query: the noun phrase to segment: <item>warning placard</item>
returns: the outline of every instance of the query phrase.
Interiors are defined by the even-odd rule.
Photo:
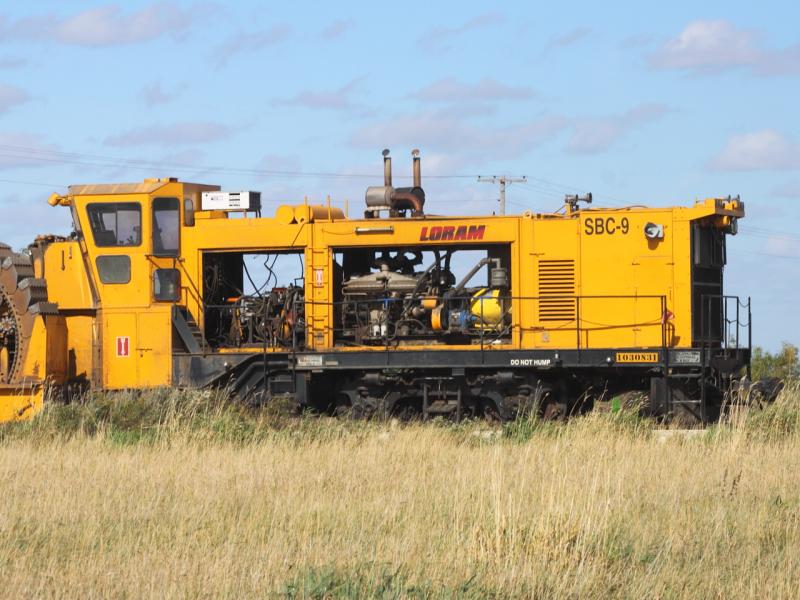
[[[127,336],[116,337],[116,353],[117,357],[128,357],[130,354],[130,338]]]

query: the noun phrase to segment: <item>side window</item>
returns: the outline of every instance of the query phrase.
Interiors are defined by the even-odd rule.
[[[169,302],[174,302],[180,300],[180,275],[178,269],[155,269],[153,277],[153,285],[154,297],[156,301]]]
[[[153,202],[153,255],[164,257],[177,257],[179,253],[180,231],[180,204],[178,198],[155,198]]]
[[[97,257],[96,264],[99,276],[102,283],[107,284],[126,284],[130,282],[131,278],[131,261],[129,256],[125,255],[102,255]]]
[[[192,199],[187,197],[188,198],[184,198],[184,225],[191,227],[195,225],[194,204]]]
[[[112,247],[139,246],[141,242],[141,205],[137,203],[96,203],[87,205],[87,213],[95,244],[99,247]]]

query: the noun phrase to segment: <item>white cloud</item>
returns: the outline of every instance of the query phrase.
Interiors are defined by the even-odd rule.
[[[185,122],[171,125],[143,127],[107,137],[104,141],[104,145],[121,147],[149,145],[184,145],[215,142],[230,138],[237,130],[223,124],[211,122]]]
[[[468,156],[478,157],[484,162],[487,154],[497,158],[515,158],[552,139],[568,125],[566,119],[556,116],[549,116],[511,126],[499,127],[472,124],[443,110],[400,115],[382,122],[374,123],[357,130],[350,139],[351,145],[369,148],[403,146],[416,146]]]
[[[638,127],[657,120],[669,112],[669,108],[661,104],[641,104],[620,115],[604,117],[580,119],[576,121],[567,147],[568,151],[578,154],[592,154],[604,151],[620,139]]]
[[[357,108],[351,98],[364,78],[356,78],[338,89],[323,91],[303,90],[289,98],[275,101],[274,104],[279,105],[297,106],[314,109],[349,110]]]
[[[510,100],[525,100],[535,97],[536,93],[532,88],[525,86],[516,86],[505,84],[489,77],[485,77],[474,83],[463,83],[452,77],[448,77],[434,82],[415,93],[413,97],[421,101],[434,102],[475,102]]]
[[[4,56],[0,58],[0,69],[13,69],[21,67],[27,65],[27,59],[20,57]]]
[[[27,102],[30,98],[27,92],[14,86],[0,84],[0,115],[14,107]]]
[[[350,139],[350,145],[367,148],[405,146],[419,146],[430,150],[444,152],[457,157],[465,164],[478,164],[485,161],[488,155],[502,159],[517,158],[559,136],[562,132],[572,130],[566,150],[573,153],[597,153],[603,151],[636,128],[661,118],[671,110],[663,104],[641,104],[620,115],[593,118],[573,119],[557,115],[551,115],[513,125],[499,126],[475,123],[473,117],[485,112],[461,112],[448,106],[441,109],[402,114],[386,120],[369,124],[354,132]]]
[[[589,36],[592,31],[590,28],[583,27],[579,27],[561,35],[555,36],[548,42],[547,47],[552,48],[563,47],[575,44],[580,41]]]
[[[118,4],[109,4],[90,9],[65,18],[58,17],[52,14],[35,16],[7,22],[0,32],[5,39],[21,39],[54,40],[61,43],[84,46],[109,46],[135,43],[151,40],[167,34],[178,35],[185,33],[198,19],[208,14],[209,6],[195,4],[184,9],[175,2],[159,2],[132,12],[123,11]]]
[[[800,169],[800,144],[787,138],[778,131],[769,129],[732,136],[718,155],[710,163],[713,169],[726,171],[785,170]]]
[[[353,27],[353,20],[339,20],[330,24],[321,31],[320,36],[324,39],[330,41],[341,37]]]
[[[800,43],[795,45],[768,53],[766,57],[754,66],[753,72],[757,75],[762,76],[777,76],[800,75]]]
[[[215,61],[218,67],[224,66],[233,56],[245,52],[255,52],[276,45],[285,40],[292,34],[292,28],[286,24],[277,24],[266,30],[258,31],[247,33],[240,33],[231,37],[223,44],[218,48],[215,54]]]
[[[656,68],[682,70],[696,74],[713,73],[739,68],[749,69],[752,73],[762,76],[771,76],[800,74],[800,45],[776,50],[765,48],[756,32],[735,27],[731,22],[724,20],[697,20],[689,23],[680,34],[669,40],[659,49],[649,57],[650,65]]]
[[[151,5],[133,13],[124,14],[117,5],[110,5],[86,11],[60,23],[56,29],[56,37],[66,43],[71,43],[80,45],[97,46],[124,44],[144,41],[158,37],[165,33],[185,30],[192,21],[191,12],[182,10],[171,4]]]
[[[427,31],[424,35],[419,38],[419,45],[423,50],[432,51],[445,51],[449,49],[449,42],[458,37],[469,32],[486,28],[502,23],[505,19],[499,12],[489,12],[474,17],[454,27],[437,27]]]
[[[146,106],[151,107],[158,105],[169,103],[179,96],[179,95],[186,87],[185,83],[171,90],[165,90],[159,81],[154,83],[146,85],[142,90],[142,97]]]

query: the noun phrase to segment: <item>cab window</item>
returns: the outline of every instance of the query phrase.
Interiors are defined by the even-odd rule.
[[[180,204],[178,198],[155,198],[153,202],[153,252],[154,256],[171,257],[177,257],[179,253],[180,229]]]
[[[153,276],[153,283],[154,297],[156,301],[165,302],[177,302],[180,298],[180,272],[176,269],[155,269]]]
[[[96,264],[100,279],[103,284],[126,284],[130,282],[131,278],[131,261],[129,256],[125,255],[102,255],[97,257]]]
[[[141,242],[141,207],[139,203],[108,203],[98,204],[88,204],[87,211],[88,217],[94,240],[96,246],[101,247],[140,246]]]

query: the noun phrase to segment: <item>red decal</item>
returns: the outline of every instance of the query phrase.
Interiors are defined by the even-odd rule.
[[[470,226],[467,235],[467,240],[482,240],[484,236],[486,225],[481,225],[479,226]]]
[[[118,357],[128,357],[130,348],[130,338],[126,336],[122,337],[116,337],[116,348]]]
[[[452,241],[465,240],[469,241],[476,240],[483,240],[486,228],[486,225],[471,225],[468,227],[464,225],[458,227],[448,226],[443,227],[435,226],[430,228],[426,227],[422,228],[420,234],[420,241]]]

